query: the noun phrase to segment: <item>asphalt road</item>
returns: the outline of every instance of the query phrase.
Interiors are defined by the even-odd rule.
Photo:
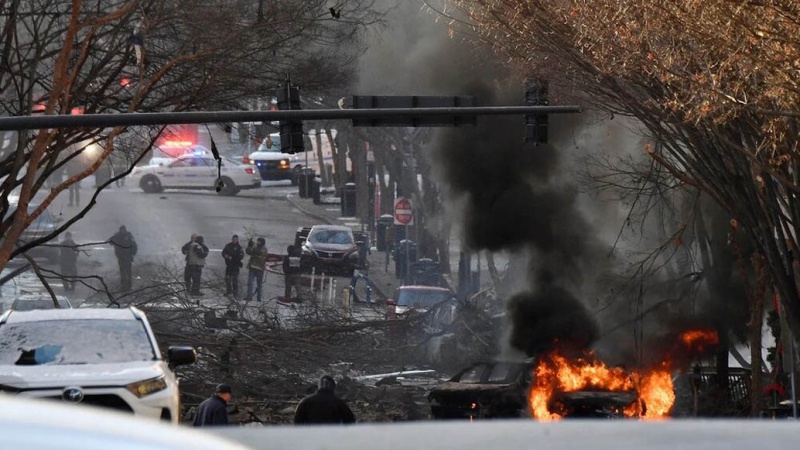
[[[77,244],[93,243],[83,248],[87,252],[79,257],[79,275],[96,274],[108,279],[114,287],[117,283],[117,263],[111,246],[105,242],[123,225],[135,236],[138,246],[138,253],[134,262],[134,279],[139,271],[150,270],[181,271],[185,260],[179,249],[193,233],[202,235],[211,252],[207,259],[204,279],[223,273],[224,265],[220,252],[234,233],[239,234],[241,244],[245,246],[249,237],[264,237],[271,253],[284,254],[287,245],[292,244],[297,226],[309,224],[310,219],[286,200],[287,195],[298,190],[287,182],[268,182],[259,189],[244,191],[233,197],[222,197],[211,191],[189,191],[169,190],[159,194],[146,194],[134,187],[115,187],[105,190],[99,195],[96,205],[70,229]],[[67,220],[75,215],[80,209],[68,206],[67,192],[63,192],[50,207],[52,213]],[[283,278],[268,274],[264,296],[267,299],[283,294]],[[82,206],[91,198],[93,180],[85,180],[81,194]],[[246,273],[242,270],[240,287],[246,282]],[[72,295],[79,296],[87,294],[79,291]]]

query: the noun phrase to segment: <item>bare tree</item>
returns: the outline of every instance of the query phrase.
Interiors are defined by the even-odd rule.
[[[13,0],[0,2],[0,29],[4,38],[0,51],[0,114],[6,115],[134,112],[139,111],[176,111],[207,108],[234,108],[290,76],[309,91],[321,91],[345,82],[351,74],[351,62],[361,52],[360,35],[364,27],[379,23],[381,15],[370,0],[350,0],[337,3],[335,16],[325,0],[278,2],[250,0],[209,1],[157,0]],[[0,270],[12,258],[55,237],[91,209],[98,192],[115,179],[99,186],[91,201],[50,235],[32,242],[19,243],[22,232],[46,209],[58,194],[92,174],[116,156],[128,166],[115,175],[122,178],[143,157],[159,130],[126,130],[122,126],[111,130],[93,129],[62,129],[12,133],[15,144],[0,154],[0,235]],[[62,179],[64,168],[76,164],[80,168]],[[35,196],[37,207],[29,208]]]
[[[511,2],[496,0],[456,0],[445,4],[459,8],[448,25],[475,33],[504,53],[523,74],[549,77],[558,95],[557,101],[579,98],[615,113],[633,116],[641,122],[659,144],[644,149],[651,158],[682,182],[706,192],[732,216],[764,259],[765,268],[779,293],[795,336],[800,328],[800,299],[797,231],[800,208],[798,201],[798,158],[796,134],[798,127],[798,83],[791,75],[797,49],[797,13],[795,4],[775,2],[748,2],[735,5],[725,1],[691,1],[670,5],[622,0],[614,1]]]

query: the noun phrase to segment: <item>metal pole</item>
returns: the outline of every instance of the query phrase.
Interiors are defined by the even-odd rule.
[[[795,374],[796,370],[795,359],[794,338],[793,334],[791,339],[789,339],[790,344],[790,348],[791,364],[790,363],[791,371],[790,379],[791,385],[791,389],[792,407],[793,417],[796,421],[798,417],[797,397],[796,386],[796,376]]]
[[[300,110],[259,111],[227,111],[132,113],[87,114],[77,115],[49,115],[0,117],[0,131],[28,130],[58,128],[104,128],[121,126],[216,123],[235,122],[268,122],[284,120],[327,120],[369,118],[373,119],[388,118],[437,117],[469,117],[483,115],[513,115],[578,113],[583,110],[580,106],[502,106],[480,107],[408,108],[338,109]]]

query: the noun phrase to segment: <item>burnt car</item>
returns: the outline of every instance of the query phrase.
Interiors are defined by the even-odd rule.
[[[428,397],[432,418],[437,419],[478,419],[515,418],[527,415],[527,393],[532,379],[533,361],[512,362],[506,361],[482,362],[474,364],[462,370],[446,382],[431,390]]]
[[[480,362],[462,370],[449,380],[433,389],[427,396],[433,419],[492,419],[530,417],[528,396],[536,363],[532,359],[523,361]],[[556,393],[549,401],[548,409],[564,418],[596,418],[613,419],[626,417],[625,410],[633,406],[638,399],[636,392],[620,391],[586,390]]]
[[[313,270],[317,273],[339,274],[348,276],[352,276],[355,270],[360,267],[361,255],[352,229],[346,226],[326,225],[314,225],[308,232],[301,244],[300,267],[302,271],[309,272]]]

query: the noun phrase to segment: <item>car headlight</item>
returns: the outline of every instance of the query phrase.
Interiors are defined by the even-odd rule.
[[[126,387],[130,392],[139,398],[167,389],[167,384],[164,375],[158,377],[128,384]]]

